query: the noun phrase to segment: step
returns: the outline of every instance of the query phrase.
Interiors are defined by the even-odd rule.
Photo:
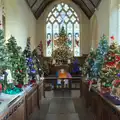
[[[47,114],[46,119],[44,120],[80,120],[79,117],[80,116],[76,113],[70,113],[66,114]]]

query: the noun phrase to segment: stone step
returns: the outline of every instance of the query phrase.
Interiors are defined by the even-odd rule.
[[[68,114],[47,114],[46,119],[44,120],[79,120],[79,117],[77,113],[70,113]]]
[[[51,101],[48,112],[50,114],[61,114],[61,113],[65,114],[72,113],[76,113],[75,108],[73,102],[74,101],[70,98],[61,98],[57,99],[59,98],[55,98]]]

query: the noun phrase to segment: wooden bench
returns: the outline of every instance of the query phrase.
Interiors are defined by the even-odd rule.
[[[88,89],[88,83],[83,80],[81,81],[82,83],[82,95],[85,101],[86,108],[90,108],[92,111],[94,116],[94,120],[120,120],[120,105],[119,107],[115,105],[109,100],[106,98],[98,91],[97,90],[96,88],[92,87],[90,91]]]
[[[80,90],[80,87],[81,83],[80,85],[81,77],[75,77],[69,78],[64,78],[50,77],[45,77],[44,80],[44,91],[48,91],[47,87],[48,89],[49,87],[49,91],[50,89],[53,90]],[[61,87],[57,87],[57,80],[60,79],[61,81]],[[65,86],[64,81],[66,79],[68,80],[68,86]]]

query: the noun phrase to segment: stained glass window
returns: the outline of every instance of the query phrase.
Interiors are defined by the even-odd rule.
[[[57,48],[56,43],[56,41],[59,35],[60,29],[63,25],[65,29],[68,37],[68,46],[70,47],[71,51],[73,51],[75,57],[80,56],[80,29],[79,18],[77,14],[72,7],[71,7],[64,3],[60,3],[60,4],[55,5],[51,12],[49,13],[47,18],[46,21],[46,56],[49,57],[51,56],[53,50]]]

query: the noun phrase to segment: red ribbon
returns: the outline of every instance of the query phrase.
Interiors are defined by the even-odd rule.
[[[109,66],[113,66],[115,64],[115,60],[114,62],[108,62],[107,65]]]

